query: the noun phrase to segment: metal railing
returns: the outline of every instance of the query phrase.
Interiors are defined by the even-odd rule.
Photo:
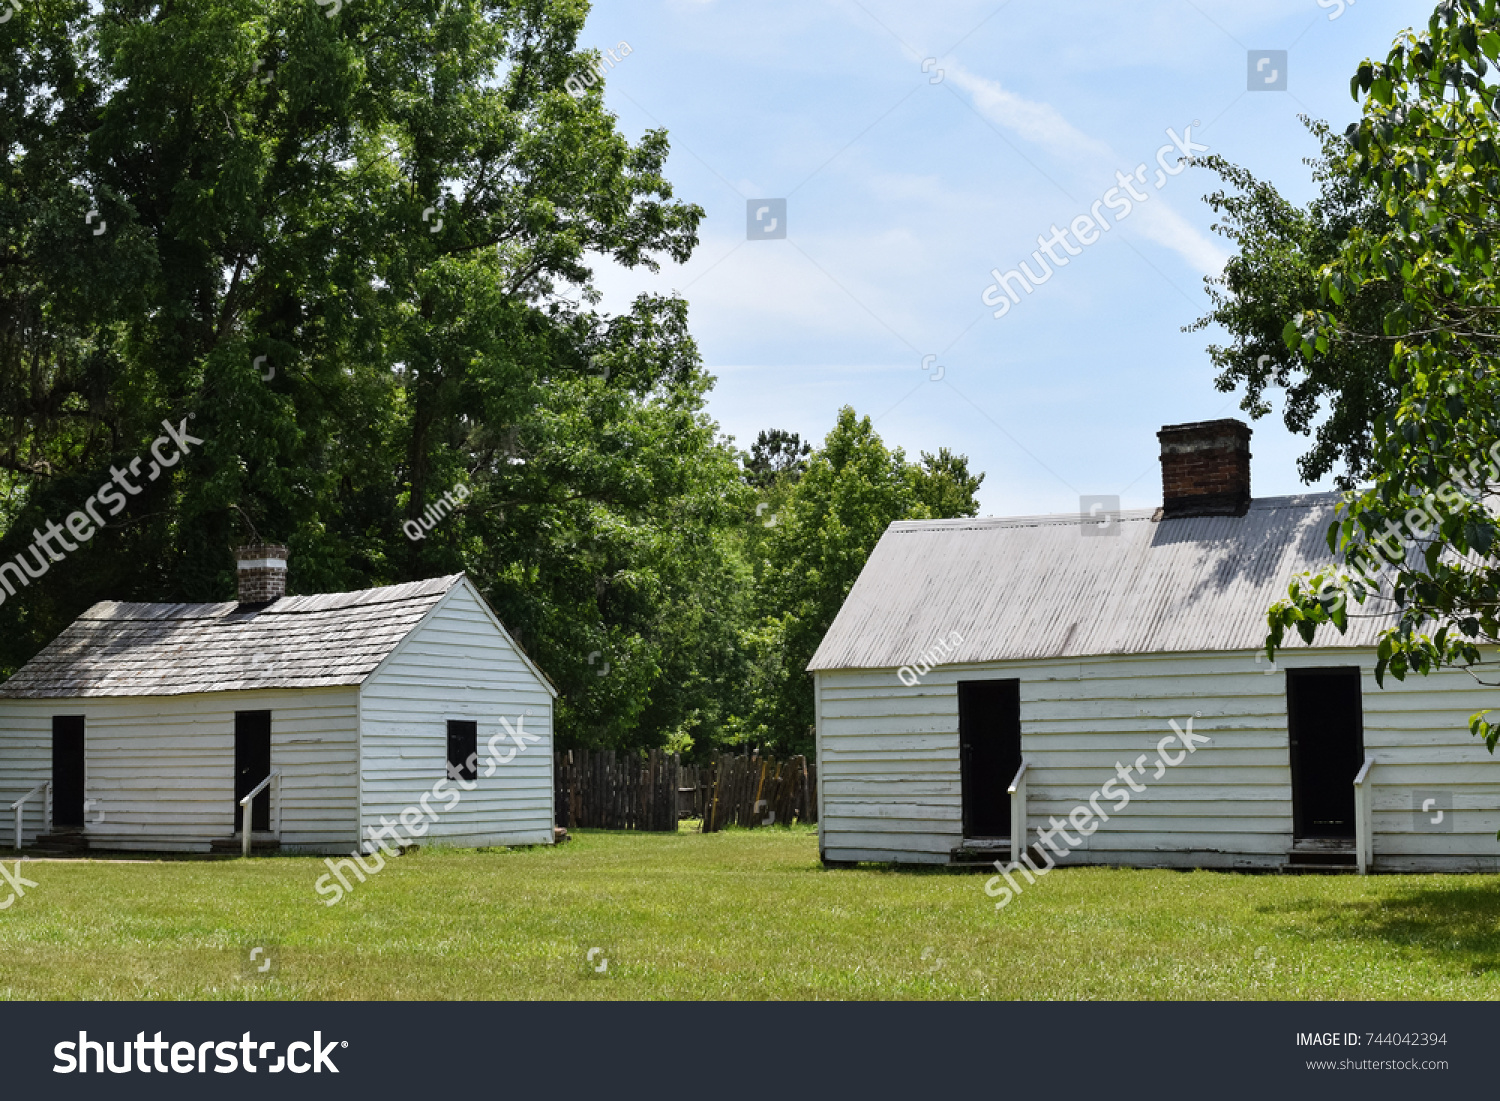
[[[279,839],[281,833],[280,778],[279,770],[273,769],[268,776],[249,793],[239,801],[242,812],[242,856],[249,857],[251,850],[251,825],[254,799],[269,786],[271,787],[271,825],[273,834]]]
[[[1356,854],[1357,872],[1362,875],[1368,874],[1373,858],[1372,814],[1373,784],[1368,778],[1375,761],[1373,757],[1367,755],[1354,781],[1355,806]]]
[[[1027,815],[1027,785],[1026,774],[1029,766],[1023,758],[1019,769],[1007,790],[1010,800],[1011,827],[1010,832],[1010,860],[1012,865],[1019,863],[1021,854],[1025,846]]]
[[[40,833],[50,832],[52,815],[51,780],[38,785],[11,805],[14,816],[14,848],[18,851],[22,850],[23,836],[23,810],[25,803],[40,792],[43,796],[43,821]]]

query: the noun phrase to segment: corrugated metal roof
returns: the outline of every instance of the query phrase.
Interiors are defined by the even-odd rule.
[[[59,698],[172,695],[233,690],[357,685],[376,668],[464,575],[458,575],[347,593],[285,597],[257,610],[241,610],[238,604],[149,604],[106,602],[94,605],[0,688],[0,698]]]
[[[943,664],[1103,655],[1256,649],[1264,644],[1267,608],[1284,596],[1291,576],[1332,560],[1325,540],[1340,496],[1320,494],[1256,500],[1244,517],[1196,517],[1152,522],[1153,511],[1123,513],[1115,536],[1098,536],[1077,516],[897,522],[883,535],[810,663],[809,670],[895,668],[914,663],[939,640],[957,632],[962,638]],[[1319,645],[1368,646],[1391,619],[1351,617],[1349,632],[1320,634]]]

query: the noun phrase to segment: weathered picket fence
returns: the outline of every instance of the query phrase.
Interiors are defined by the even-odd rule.
[[[817,819],[816,768],[799,755],[784,762],[769,758],[725,755],[707,766],[682,765],[678,756],[658,749],[648,752],[572,750],[555,755],[557,824],[565,827],[674,831],[680,818],[702,819],[704,832],[713,832],[730,825],[752,827],[796,821],[813,822]]]
[[[557,823],[568,828],[582,827],[663,831],[676,831],[678,822],[680,760],[677,755],[654,749],[647,755],[631,752],[575,750],[556,754],[555,772]]]
[[[712,773],[703,812],[703,832],[714,832],[730,825],[747,827],[817,821],[816,768],[799,755],[783,762],[770,758],[724,755],[711,767]]]

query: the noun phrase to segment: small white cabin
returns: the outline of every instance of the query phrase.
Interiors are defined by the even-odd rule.
[[[554,687],[515,642],[465,575],[340,594],[285,597],[286,548],[256,547],[240,551],[240,602],[214,604],[97,604],[0,687],[0,846],[12,846],[12,805],[21,799],[22,844],[56,848],[199,852],[240,847],[241,800],[249,796],[255,846],[314,854],[373,850],[372,833],[405,816],[409,829],[387,838],[462,846],[548,844],[554,840],[552,725]]]
[[[1235,420],[1163,428],[1164,507],[1153,511],[895,523],[882,537],[813,659],[822,856],[826,862],[974,863],[1031,852],[1059,863],[1257,869],[1344,867],[1381,871],[1500,871],[1500,764],[1468,731],[1469,716],[1500,702],[1461,670],[1375,684],[1375,639],[1388,619],[1352,617],[1347,636],[1328,630],[1312,648],[1293,640],[1273,667],[1263,656],[1267,612],[1295,573],[1328,562],[1326,536],[1338,498],[1328,494],[1253,500],[1249,492],[1249,428]]]

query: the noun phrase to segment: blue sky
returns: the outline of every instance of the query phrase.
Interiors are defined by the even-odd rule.
[[[909,3],[873,0],[596,0],[580,45],[631,51],[607,72],[605,101],[629,136],[665,127],[674,146],[667,170],[678,195],[708,212],[692,261],[651,273],[600,268],[607,309],[645,290],[683,294],[705,362],[717,378],[709,411],[746,448],[761,428],[784,427],[820,443],[845,403],[872,417],[886,443],[915,453],[950,446],[987,474],[980,498],[986,516],[1076,512],[1080,494],[1120,494],[1127,509],[1159,504],[1158,427],[1237,414],[1238,398],[1217,392],[1205,349],[1215,332],[1182,333],[1208,306],[1201,282],[1229,255],[1203,199],[1217,180],[1201,167],[1157,178],[1157,153],[1172,130],[1275,183],[1285,196],[1303,202],[1314,194],[1304,159],[1317,147],[1296,116],[1303,112],[1341,129],[1358,115],[1347,86],[1361,59],[1383,56],[1399,31],[1426,23],[1434,0],[1102,0]],[[982,301],[994,269],[1014,269],[1055,226],[1066,227],[1144,162],[1146,200],[999,319]],[[1283,429],[1278,412],[1255,423],[1253,475],[1256,496],[1301,492],[1294,461],[1308,443]],[[1248,51],[1287,50],[1286,91],[1248,91]],[[786,199],[786,239],[747,240],[748,200]]]

